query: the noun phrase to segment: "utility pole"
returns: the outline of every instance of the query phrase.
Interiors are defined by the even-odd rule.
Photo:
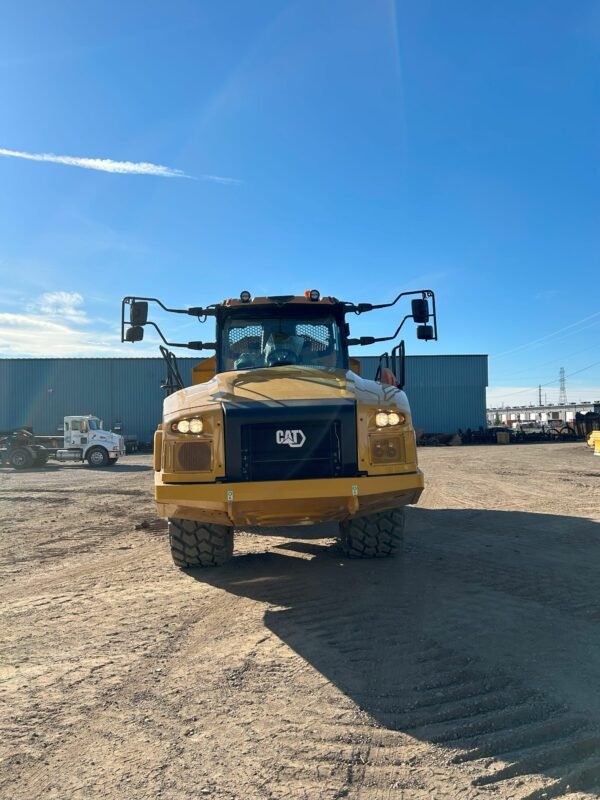
[[[565,368],[561,366],[559,375],[560,377],[560,387],[558,403],[560,405],[566,405],[567,403],[566,387],[565,374]]]
[[[542,389],[541,385],[539,385],[539,405],[541,408],[542,404],[542,393],[541,389]]]

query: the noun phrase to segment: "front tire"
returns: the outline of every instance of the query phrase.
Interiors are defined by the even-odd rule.
[[[203,523],[175,518],[169,518],[168,524],[171,553],[175,565],[181,568],[195,567],[220,566],[226,563],[233,557],[233,528],[209,523]]]
[[[86,458],[90,466],[95,467],[105,467],[109,462],[108,452],[102,447],[93,447],[87,454]]]
[[[341,542],[345,555],[351,558],[365,558],[392,557],[402,549],[405,520],[404,508],[391,510],[366,516],[352,518],[340,524]]]

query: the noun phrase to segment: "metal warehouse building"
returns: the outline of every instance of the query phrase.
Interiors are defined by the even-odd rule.
[[[163,395],[161,384],[167,374],[163,358],[58,358],[24,359],[0,359],[0,430],[29,425],[39,434],[55,434],[65,415],[93,414],[103,419],[107,428],[120,423],[124,432],[136,435],[141,442],[151,442],[154,430],[160,420]],[[460,428],[476,429],[486,424],[487,355],[443,355],[439,356],[406,356],[406,389],[411,405],[415,427],[430,432],[453,432]],[[374,378],[379,361],[378,357],[361,357],[361,375],[366,378]],[[191,368],[200,360],[196,358],[179,358],[180,372],[185,385],[191,384]]]

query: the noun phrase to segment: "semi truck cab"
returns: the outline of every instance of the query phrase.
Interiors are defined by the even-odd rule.
[[[64,416],[64,442],[63,447],[56,450],[53,457],[60,461],[87,461],[91,466],[98,467],[109,466],[115,464],[120,456],[125,455],[125,446],[123,437],[113,432],[104,430],[103,422],[100,418],[90,415]]]

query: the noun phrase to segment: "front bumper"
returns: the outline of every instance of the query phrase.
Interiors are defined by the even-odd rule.
[[[352,516],[359,516],[417,503],[424,486],[423,472],[417,472],[382,476],[306,480],[195,484],[185,483],[164,483],[160,472],[155,473],[155,497],[159,516],[187,519],[231,526],[252,525],[263,526],[308,525],[329,521],[342,521]]]

